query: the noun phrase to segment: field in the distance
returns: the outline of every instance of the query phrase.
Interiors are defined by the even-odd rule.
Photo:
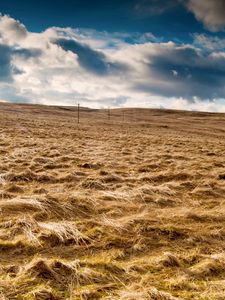
[[[61,299],[74,300],[80,299],[129,300],[155,300],[194,299],[221,300],[225,298],[225,114],[217,114],[141,109],[125,109],[111,110],[109,120],[107,110],[95,110],[81,109],[81,121],[78,127],[75,108],[4,104],[0,105],[0,300],[51,300]]]

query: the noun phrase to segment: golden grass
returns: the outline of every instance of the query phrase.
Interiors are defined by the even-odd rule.
[[[159,300],[225,300],[225,228],[225,129],[225,115],[217,114],[141,109],[123,109],[125,116],[124,123],[122,109],[112,110],[110,122],[106,110],[95,110],[81,109],[81,123],[77,125],[75,108],[6,104],[1,103],[0,109],[0,300],[7,300]]]

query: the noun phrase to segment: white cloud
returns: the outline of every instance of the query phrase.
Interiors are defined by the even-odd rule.
[[[0,14],[0,41],[4,43],[10,44],[17,44],[17,42],[19,42],[27,36],[27,31],[24,25],[12,18],[8,16]]]

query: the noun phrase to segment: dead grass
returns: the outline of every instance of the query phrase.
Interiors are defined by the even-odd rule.
[[[225,272],[224,250],[225,246],[225,200],[224,176],[225,132],[221,130],[225,120],[224,114],[214,114],[136,109],[137,121],[132,120],[133,109],[125,109],[126,121],[122,123],[122,110],[112,111],[112,117],[109,123],[104,111],[81,110],[81,124],[76,125],[76,112],[64,108],[22,105],[1,104],[0,156],[0,300],[178,300],[225,300],[224,276]]]

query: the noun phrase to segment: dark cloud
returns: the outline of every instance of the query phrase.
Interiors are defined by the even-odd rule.
[[[32,49],[15,48],[7,45],[1,44],[0,45],[0,81],[8,82],[12,81],[13,77],[13,75],[17,75],[23,73],[23,72],[12,64],[12,60],[13,56],[20,56],[24,58],[24,59],[28,59],[32,57],[36,57],[42,54],[40,50]]]
[[[0,81],[10,81],[11,79],[11,71],[12,73],[11,66],[11,51],[10,47],[9,47],[5,45],[1,45],[0,43]]]
[[[158,53],[158,54],[150,57],[151,62],[149,65],[150,75],[155,83],[153,84],[150,79],[148,84],[144,83],[136,85],[135,88],[146,92],[150,92],[167,97],[181,97],[192,100],[196,97],[203,99],[207,99],[211,100],[217,98],[225,98],[225,57],[221,55],[213,56],[212,54],[208,54],[194,48],[186,46],[187,47],[176,47],[172,49],[168,49]]]
[[[223,0],[190,0],[187,2],[187,6],[190,11],[194,13],[195,17],[204,24],[206,28],[207,28],[211,31],[216,31],[225,30],[225,1]]]
[[[74,40],[68,39],[58,39],[53,42],[56,44],[66,51],[71,51],[76,54],[77,54],[79,63],[84,69],[97,75],[107,75],[120,71],[125,71],[127,67],[124,65],[119,63],[111,62],[107,59],[107,58],[102,52],[98,51],[95,50],[88,46],[88,45],[80,43]]]
[[[27,59],[37,57],[41,55],[42,53],[43,52],[39,49],[35,49],[29,48],[31,49],[18,48],[14,48],[16,49],[12,49],[12,54],[22,57],[25,59]]]

